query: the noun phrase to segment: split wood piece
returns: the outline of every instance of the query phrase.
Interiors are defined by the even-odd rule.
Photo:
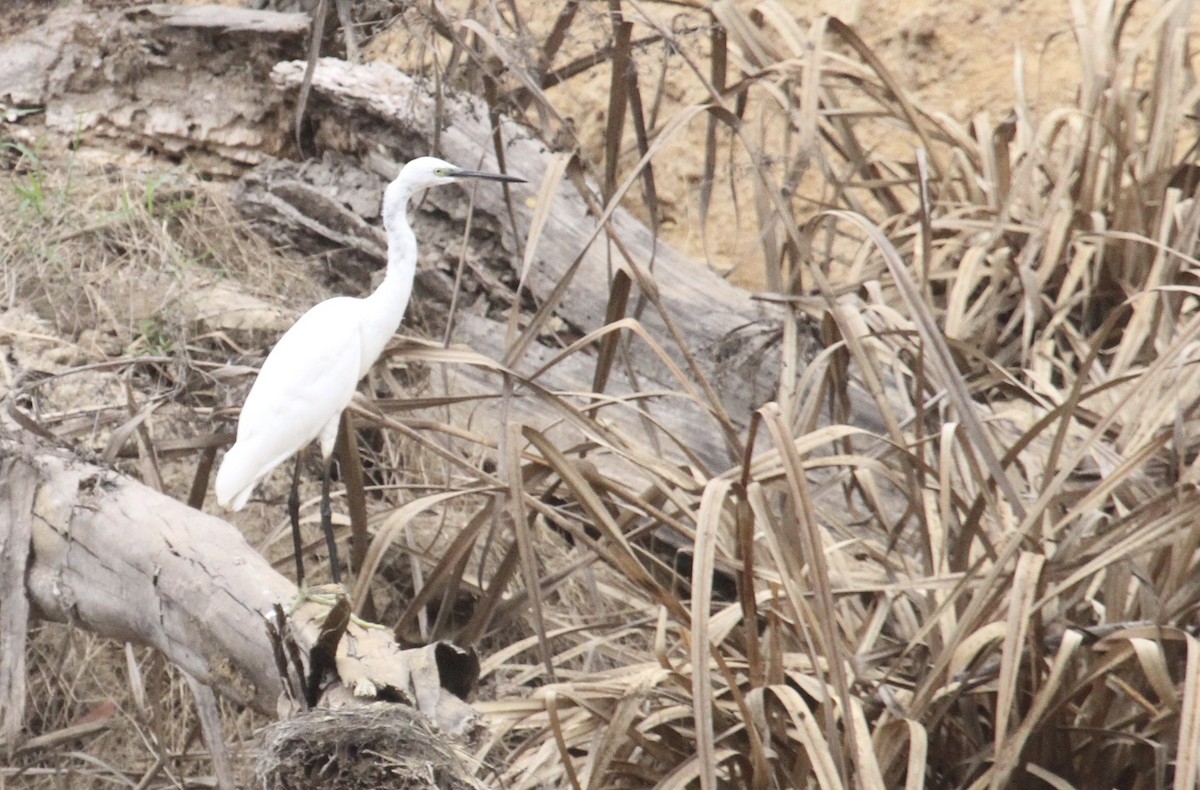
[[[0,487],[0,512],[25,516],[0,522],[0,542],[9,558],[23,555],[26,565],[24,590],[6,591],[2,618],[5,645],[21,645],[13,630],[24,630],[18,599],[25,597],[34,616],[72,624],[104,637],[155,647],[182,670],[225,697],[275,715],[286,686],[300,690],[317,663],[322,707],[353,707],[377,700],[412,703],[444,732],[466,733],[478,722],[472,709],[448,688],[464,696],[478,675],[473,656],[444,643],[403,651],[387,629],[350,618],[342,590],[317,589],[288,615],[282,632],[293,649],[282,675],[268,630],[298,598],[298,590],[249,545],[235,527],[118,474],[51,449],[25,447],[0,439],[0,458],[9,484]],[[6,717],[25,688],[22,671],[8,667],[9,693],[1,702]],[[24,520],[30,525],[28,540],[8,525]]]
[[[124,150],[144,148],[171,157],[186,157],[193,168],[213,174],[237,175],[247,166],[283,152],[290,143],[290,111],[279,102],[262,100],[273,92],[268,80],[269,68],[283,58],[303,56],[309,16],[222,7],[162,4],[110,10],[91,10],[74,6],[55,10],[43,24],[0,42],[0,111],[11,117],[43,122],[48,129],[71,141],[85,159],[106,139]],[[19,136],[21,124],[9,128]]]

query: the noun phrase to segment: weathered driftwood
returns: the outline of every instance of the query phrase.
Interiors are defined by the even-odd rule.
[[[709,376],[737,361],[721,354],[746,324],[778,320],[775,310],[656,240],[648,228],[622,208],[614,210],[608,223],[629,254],[632,264],[606,243],[598,221],[573,185],[553,167],[554,154],[524,128],[500,116],[499,127],[508,172],[527,178],[529,183],[511,188],[518,238],[505,242],[524,255],[520,248],[541,192],[543,175],[559,175],[548,191],[552,204],[525,283],[539,304],[563,281],[569,282],[558,307],[561,318],[586,331],[603,325],[614,270],[641,267],[662,298],[670,316]],[[314,109],[332,131],[315,136],[329,150],[355,154],[368,166],[377,161],[366,155],[373,150],[395,150],[405,158],[438,145],[447,158],[471,167],[497,168],[486,104],[474,96],[444,92],[439,98],[429,85],[383,63],[355,65],[327,57],[318,64],[313,77]],[[474,194],[474,214],[508,235],[506,194],[499,190],[479,189]],[[773,392],[773,373],[768,365],[761,371],[740,370],[762,377],[765,390],[727,393],[732,413],[744,418],[758,404],[750,402],[755,394],[763,398]],[[292,91],[299,85],[303,63],[289,62],[275,66],[274,82]],[[464,214],[462,193],[444,190],[426,198],[451,215]],[[663,318],[648,308],[642,319],[653,335],[670,345]],[[378,174],[390,179],[395,171],[385,163]],[[662,367],[654,360],[646,360],[645,369]],[[578,270],[572,277],[567,274],[578,259]],[[650,380],[662,378],[656,371]]]
[[[84,156],[88,145],[107,138],[123,147],[144,148],[174,158],[186,157],[202,170],[232,175],[283,150],[289,143],[287,111],[280,103],[261,100],[271,90],[267,70],[281,58],[302,56],[308,16],[210,7],[162,5],[114,11],[92,11],[76,7],[53,12],[44,24],[16,36],[0,47],[0,107],[14,119],[26,110],[41,111],[46,129],[79,144]]]
[[[27,615],[71,623],[101,636],[155,647],[186,673],[230,699],[274,715],[282,702],[291,707],[312,680],[310,702],[319,697],[326,706],[360,705],[375,700],[408,700],[445,730],[460,732],[472,727],[473,712],[446,687],[461,691],[462,678],[449,676],[461,665],[452,646],[441,644],[401,651],[389,630],[352,621],[343,598],[316,596],[289,611],[299,594],[294,584],[276,572],[234,527],[116,473],[49,449],[21,447],[6,439],[0,446],[0,463],[5,473],[0,490],[0,546],[4,548],[5,586],[0,616],[5,653],[0,659],[0,703],[10,737],[19,723],[24,690],[21,656]],[[23,569],[15,578],[6,571]]]
[[[754,409],[774,396],[779,370],[778,355],[753,353],[777,335],[781,314],[656,240],[648,228],[622,208],[611,212],[608,230],[630,257],[623,259],[573,184],[554,167],[555,155],[520,126],[502,118],[499,123],[506,169],[530,182],[512,186],[509,195],[498,189],[474,189],[469,201],[465,192],[448,188],[432,192],[423,200],[428,213],[455,219],[449,234],[419,223],[433,262],[458,241],[457,223],[470,213],[475,234],[471,248],[479,263],[473,268],[490,304],[504,307],[519,301],[514,287],[527,260],[523,286],[539,307],[565,282],[554,312],[570,338],[603,327],[614,273],[623,269],[634,281],[630,306],[644,299],[643,284],[661,300],[662,313],[647,303],[638,315],[647,332],[681,368],[706,379],[735,427],[744,427]],[[334,196],[350,205],[371,205],[402,159],[431,150],[436,142],[445,157],[469,167],[496,168],[487,109],[477,98],[460,94],[434,95],[429,86],[385,64],[356,65],[324,58],[314,71],[311,104],[316,127],[315,139],[329,155],[326,164],[304,168],[347,172],[346,161],[357,163],[353,180],[336,176]],[[642,405],[672,434],[683,439],[697,456],[719,469],[734,459],[718,421],[700,404],[649,400]],[[540,367],[553,349],[531,343],[519,357],[506,345],[505,323],[489,313],[458,322],[454,339],[525,374]],[[628,345],[629,370],[617,365],[607,383],[609,393],[680,390],[663,361],[645,342],[635,339]],[[553,375],[554,388],[581,392],[591,389],[595,358],[585,353]],[[532,253],[524,247],[538,201],[550,199],[546,223]],[[303,75],[301,62],[279,63],[273,74],[276,83],[293,92]],[[431,282],[440,270],[426,263],[423,293],[436,298],[452,289],[448,272],[440,285]],[[248,212],[262,198],[246,189],[238,194]],[[364,185],[360,172],[373,168],[379,179]],[[358,248],[367,255],[379,243],[374,239]],[[635,422],[631,415],[613,415],[615,422]],[[372,155],[381,150],[392,153],[392,161]],[[328,240],[343,240],[336,225]],[[524,416],[537,425],[536,408]],[[688,355],[695,361],[696,371],[688,370]],[[543,186],[543,176],[557,180]]]

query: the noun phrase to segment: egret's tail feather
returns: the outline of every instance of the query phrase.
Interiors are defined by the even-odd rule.
[[[236,443],[226,454],[218,471],[215,486],[218,503],[223,507],[237,512],[246,505],[255,486],[270,468],[263,471],[260,464],[255,464],[253,459],[248,457],[242,448]]]
[[[277,442],[274,446],[265,446],[251,437],[251,441],[244,441],[241,437],[227,452],[218,471],[215,485],[218,503],[222,506],[234,511],[241,510],[247,503],[254,489],[263,478],[297,451],[298,447],[290,442],[281,448]]]

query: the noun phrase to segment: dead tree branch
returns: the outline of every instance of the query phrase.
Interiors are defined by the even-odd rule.
[[[0,609],[4,648],[0,705],[9,736],[20,721],[24,677],[20,656],[28,615],[69,623],[104,637],[155,647],[187,674],[230,699],[273,716],[298,696],[296,689],[313,688],[326,705],[355,705],[379,699],[409,701],[445,730],[464,732],[474,721],[472,710],[445,688],[461,688],[463,665],[453,645],[437,644],[413,650],[401,650],[388,630],[352,620],[345,598],[322,588],[288,614],[299,593],[294,584],[275,571],[232,525],[161,494],[129,478],[47,448],[21,447],[6,439],[0,446],[0,463],[5,473],[0,490],[0,546],[4,547],[5,593]],[[270,636],[272,630],[295,649],[301,664],[279,660],[279,643]]]

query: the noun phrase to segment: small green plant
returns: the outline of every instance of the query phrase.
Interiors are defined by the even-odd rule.
[[[195,196],[189,191],[180,191],[176,189],[160,189],[168,179],[168,174],[162,174],[147,181],[144,193],[144,206],[147,213],[152,216],[158,216],[173,217],[195,206]]]
[[[20,208],[31,208],[40,216],[45,216],[46,180],[41,161],[37,154],[23,144],[13,141],[0,142],[0,150],[14,151],[19,157],[17,164],[19,169],[27,169],[27,175],[23,178],[14,178],[13,186],[20,199]]]
[[[161,318],[155,316],[143,319],[138,324],[138,335],[130,345],[127,351],[130,355],[141,356],[168,356],[172,354],[174,349],[174,341],[170,328]]]

